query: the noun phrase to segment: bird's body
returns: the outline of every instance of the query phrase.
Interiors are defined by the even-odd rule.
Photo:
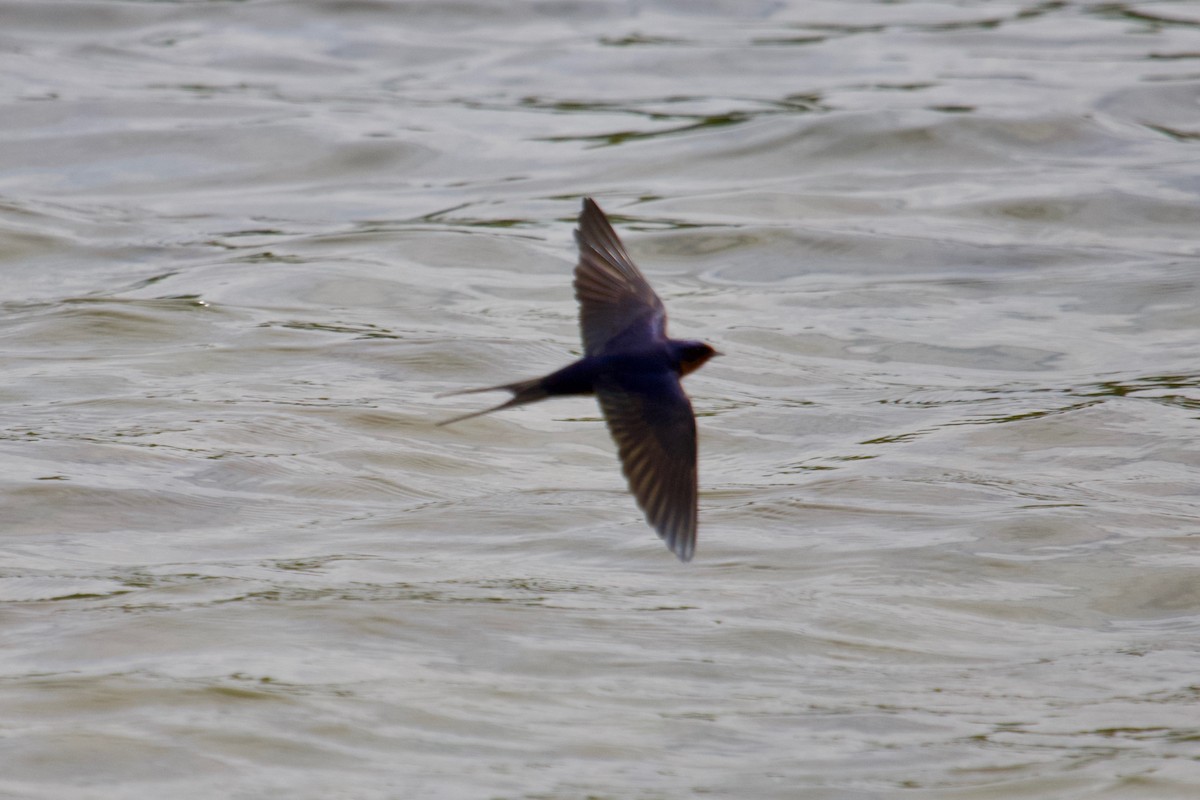
[[[618,449],[630,487],[647,518],[672,551],[683,561],[691,560],[695,546],[697,522],[697,454],[695,421],[691,405],[679,380],[718,353],[704,342],[667,338],[664,306],[628,255],[598,205],[585,198],[576,237],[581,252],[574,279],[585,351],[583,358],[545,377],[454,393],[458,394],[502,390],[512,392],[513,398],[497,406],[444,421],[443,425],[503,409],[531,403],[553,396],[596,395]]]

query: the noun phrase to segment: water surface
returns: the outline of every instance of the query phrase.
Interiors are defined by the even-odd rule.
[[[0,118],[0,624],[0,797],[579,798],[1193,798],[1200,780],[1196,669],[1200,628],[1200,281],[1200,15],[1191,3],[561,2],[538,3],[260,2],[3,3],[0,60],[8,89]],[[705,338],[727,354],[687,380],[701,427],[701,536],[695,562],[681,566],[656,539],[628,496],[594,401],[561,400],[439,429],[434,424],[487,398],[434,399],[439,392],[537,375],[578,354],[571,231],[583,194],[599,200],[668,306],[674,334]]]

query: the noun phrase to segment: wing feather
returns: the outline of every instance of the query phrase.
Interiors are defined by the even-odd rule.
[[[647,519],[667,545],[682,561],[690,560],[695,550],[697,527],[697,441],[695,421],[691,405],[674,374],[665,373],[652,379],[644,375],[636,386],[611,380],[602,382],[597,388],[597,397],[618,450],[630,489]]]
[[[586,355],[597,355],[621,347],[630,342],[646,342],[665,337],[666,316],[663,304],[632,260],[602,211],[591,198],[584,198],[578,229],[575,233],[580,253],[575,272],[575,293],[580,306],[580,324]]]

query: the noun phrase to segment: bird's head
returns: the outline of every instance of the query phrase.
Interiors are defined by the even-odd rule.
[[[687,375],[700,367],[711,358],[722,354],[706,343],[693,340],[675,342],[676,353],[680,367],[681,376]]]

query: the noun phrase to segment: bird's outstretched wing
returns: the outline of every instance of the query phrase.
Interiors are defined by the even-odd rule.
[[[647,343],[665,337],[666,316],[663,304],[629,256],[604,214],[592,199],[585,197],[578,227],[575,233],[580,253],[574,281],[576,296],[580,306],[580,326],[586,355],[597,355]]]
[[[697,528],[697,435],[692,407],[677,378],[666,371],[660,374],[604,379],[597,386],[597,397],[611,433],[617,445],[624,472],[631,490],[649,522],[681,561],[689,561],[694,553]]]

